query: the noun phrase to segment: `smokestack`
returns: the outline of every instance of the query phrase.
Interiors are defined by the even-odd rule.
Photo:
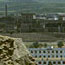
[[[5,17],[7,17],[7,3],[5,6]]]

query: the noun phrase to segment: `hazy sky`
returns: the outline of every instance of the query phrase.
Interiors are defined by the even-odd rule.
[[[5,2],[10,1],[8,0],[0,0],[0,1]]]
[[[8,2],[9,1],[9,2],[13,1],[16,2],[21,1],[21,2],[26,1],[30,2],[29,1],[33,2],[32,1],[36,2],[34,1],[38,2],[42,2],[41,3],[45,2],[50,3],[57,3],[55,2],[60,3],[65,3],[65,0],[1,0],[0,1],[4,2]]]

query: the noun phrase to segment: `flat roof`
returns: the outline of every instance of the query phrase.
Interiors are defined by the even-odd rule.
[[[65,50],[65,48],[27,48],[30,50]]]

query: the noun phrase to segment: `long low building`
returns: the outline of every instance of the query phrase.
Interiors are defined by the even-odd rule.
[[[65,65],[65,48],[54,48],[48,47],[50,48],[29,48],[29,50],[32,56],[36,59],[36,63],[39,65]]]

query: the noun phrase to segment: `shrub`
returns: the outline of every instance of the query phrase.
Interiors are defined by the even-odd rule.
[[[64,46],[63,42],[61,41],[59,41],[57,45],[59,48],[63,48],[61,47]]]
[[[45,49],[47,46],[47,44],[45,42],[44,45]]]

